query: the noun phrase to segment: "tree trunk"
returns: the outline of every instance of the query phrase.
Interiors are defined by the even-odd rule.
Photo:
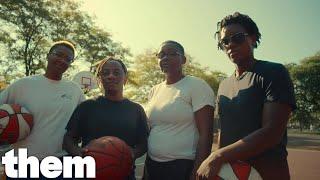
[[[299,128],[301,133],[303,129],[303,127],[302,129],[303,124],[300,119],[299,122]]]

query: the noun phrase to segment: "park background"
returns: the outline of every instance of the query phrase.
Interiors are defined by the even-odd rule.
[[[320,151],[320,48],[318,35],[320,31],[319,15],[320,1],[316,0],[241,0],[196,0],[62,0],[0,0],[0,92],[16,80],[23,77],[38,74],[43,74],[46,66],[46,56],[51,44],[55,41],[63,39],[69,40],[75,44],[77,52],[75,61],[64,77],[71,80],[78,71],[95,71],[95,65],[102,59],[108,56],[114,56],[123,60],[129,69],[129,82],[125,87],[125,96],[141,104],[146,103],[149,90],[154,85],[162,81],[164,77],[158,66],[155,55],[160,44],[166,40],[176,40],[184,46],[187,54],[188,61],[184,69],[185,73],[202,78],[211,86],[216,94],[220,81],[234,73],[234,67],[225,54],[217,49],[217,41],[214,35],[216,31],[216,23],[224,17],[237,11],[249,15],[257,24],[262,35],[261,43],[255,51],[255,58],[284,64],[288,69],[294,84],[298,109],[293,114],[288,125],[289,139],[288,148]],[[100,94],[98,90],[85,91],[88,98]]]
[[[216,93],[221,80],[233,73],[234,67],[225,54],[217,49],[217,41],[214,36],[216,29],[216,23],[224,17],[237,11],[249,15],[257,24],[262,35],[261,43],[255,51],[256,58],[281,63],[287,66],[294,84],[298,108],[290,119],[289,127],[318,132],[320,127],[320,49],[318,35],[320,31],[319,15],[320,1],[316,0],[301,1],[297,0],[266,1],[258,0],[229,1],[211,0],[136,0],[27,0],[0,0],[0,82],[0,90],[4,88],[15,80],[24,76],[43,73],[46,65],[46,55],[52,42],[63,39],[71,40],[76,46],[77,52],[76,61],[66,73],[66,78],[70,79],[79,71],[89,71],[94,72],[96,63],[107,56],[115,56],[124,60],[129,69],[129,81],[125,91],[127,97],[142,104],[146,104],[148,91],[154,85],[162,81],[164,77],[158,66],[155,54],[160,43],[169,39],[178,41],[184,46],[187,53],[188,61],[185,67],[185,73],[204,78]],[[96,95],[98,91],[86,92],[89,97]]]

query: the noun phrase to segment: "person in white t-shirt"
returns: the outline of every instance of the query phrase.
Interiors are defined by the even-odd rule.
[[[75,49],[71,43],[67,41],[59,41],[54,43],[47,56],[47,67],[44,75],[39,75],[29,76],[18,80],[3,91],[0,95],[0,104],[18,104],[26,108],[33,116],[34,125],[29,136],[22,140],[12,145],[15,149],[20,148],[27,148],[28,152],[28,156],[35,156],[40,160],[48,156],[53,156],[60,157],[66,154],[62,149],[63,136],[65,132],[65,128],[74,110],[85,98],[81,88],[73,82],[62,79],[62,75],[70,66],[74,59]]]
[[[191,179],[195,179],[195,172],[203,160],[208,156],[211,151],[212,139],[213,117],[214,107],[214,94],[211,88],[204,80],[191,76],[182,74],[182,66],[186,63],[186,59],[182,45],[175,41],[164,41],[161,45],[160,49],[157,55],[160,67],[165,76],[165,81],[153,87],[150,93],[147,109],[147,113],[150,123],[150,134],[148,140],[148,154],[145,165],[144,179],[156,180]]]

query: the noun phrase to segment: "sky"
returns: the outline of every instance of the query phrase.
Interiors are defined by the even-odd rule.
[[[101,27],[112,34],[113,41],[121,42],[123,46],[129,48],[133,56],[142,53],[147,49],[154,48],[158,48],[161,43],[166,40],[174,40],[180,42],[184,47],[186,52],[192,56],[196,62],[213,70],[221,71],[230,75],[234,70],[234,66],[223,52],[217,49],[217,40],[213,37],[216,30],[216,23],[224,17],[237,11],[241,13],[249,15],[256,23],[262,35],[261,43],[255,51],[255,57],[258,59],[267,60],[284,64],[289,63],[298,63],[301,59],[313,55],[320,50],[320,39],[318,35],[320,32],[320,0],[82,0],[82,10],[87,12],[91,15],[96,17],[95,22]]]

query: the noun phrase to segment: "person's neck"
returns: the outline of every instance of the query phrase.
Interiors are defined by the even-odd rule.
[[[58,81],[62,79],[62,74],[53,73],[48,71],[46,71],[44,75],[45,77],[49,79]]]
[[[122,93],[111,92],[107,92],[106,90],[105,94],[105,98],[106,98],[112,101],[122,101],[124,98]]]
[[[179,81],[183,78],[186,77],[181,73],[177,74],[167,74],[166,77],[166,84],[173,84]]]
[[[240,76],[245,72],[251,69],[254,65],[256,61],[254,58],[250,58],[250,59],[240,64],[237,64],[236,67],[236,77],[239,77]]]

